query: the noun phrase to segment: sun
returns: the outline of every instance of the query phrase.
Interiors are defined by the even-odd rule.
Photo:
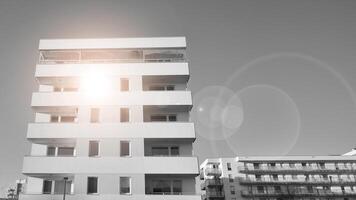
[[[107,74],[104,73],[99,71],[91,71],[87,73],[82,75],[80,81],[80,90],[87,95],[92,98],[108,96],[112,91],[112,82],[110,78]]]

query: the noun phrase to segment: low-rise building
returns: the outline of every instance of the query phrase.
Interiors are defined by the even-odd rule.
[[[211,200],[224,199],[228,200],[255,199],[261,200],[304,199],[312,200],[323,199],[336,199],[345,200],[356,199],[356,161],[355,150],[343,155],[335,156],[259,156],[226,158],[208,159],[203,162],[200,167],[201,171],[200,177],[202,181],[201,188],[204,191],[201,199]]]

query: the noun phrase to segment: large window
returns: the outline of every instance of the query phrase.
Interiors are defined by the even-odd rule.
[[[120,108],[120,122],[129,122],[130,118],[129,108]]]
[[[74,154],[74,148],[72,147],[58,147],[58,156],[73,156]]]
[[[98,193],[98,177],[88,177],[87,184],[87,193],[90,194],[94,194]]]
[[[125,157],[130,156],[130,142],[128,141],[120,141],[120,155],[121,157]]]
[[[42,190],[43,194],[51,194],[52,192],[52,181],[50,180],[44,180],[43,183],[43,188]]]
[[[55,156],[56,152],[56,147],[54,147],[48,146],[47,149],[47,156]]]
[[[97,123],[99,122],[100,112],[99,108],[91,108],[91,112],[90,121],[92,123]]]
[[[129,177],[120,177],[120,194],[131,194],[131,178]]]
[[[89,141],[89,155],[90,157],[94,157],[99,155],[99,141]]]
[[[152,156],[179,156],[179,147],[177,146],[170,146],[172,147],[164,146],[166,147],[162,146],[153,146],[152,149]]]
[[[177,121],[177,115],[175,114],[170,114],[166,115],[162,114],[154,114],[156,115],[151,115],[150,118],[151,122],[155,122],[170,121]]]
[[[121,78],[121,85],[120,85],[121,87],[121,91],[129,91],[129,79],[125,78]]]

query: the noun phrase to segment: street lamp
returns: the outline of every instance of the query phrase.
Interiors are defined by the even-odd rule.
[[[68,177],[64,177],[64,189],[63,196],[63,200],[65,200],[66,194],[66,183],[68,179]]]

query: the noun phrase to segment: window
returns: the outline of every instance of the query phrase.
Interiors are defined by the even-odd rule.
[[[168,85],[167,87],[166,85],[166,90],[174,90],[175,88],[175,86],[173,85]]]
[[[234,180],[231,174],[228,175],[229,181],[231,184]]]
[[[177,116],[175,115],[169,115],[168,117],[168,121],[177,121]]]
[[[130,119],[129,112],[129,108],[120,108],[120,122],[129,122],[129,117]]]
[[[59,116],[51,116],[50,121],[51,123],[55,123],[59,122]]]
[[[52,192],[52,181],[48,180],[44,180],[43,183],[43,188],[42,190],[43,194],[51,194]]]
[[[235,193],[235,187],[231,185],[230,188],[231,194],[234,195]]]
[[[56,147],[52,147],[48,146],[47,149],[47,156],[55,156]]]
[[[180,180],[173,180],[173,184],[172,182],[173,188],[173,194],[181,194],[182,192],[182,181]]]
[[[231,163],[227,163],[227,167],[228,171],[231,171],[232,167],[231,169]]]
[[[93,123],[98,123],[99,121],[99,116],[100,112],[99,108],[91,108],[91,113],[90,122]]]
[[[74,154],[74,148],[72,147],[58,147],[58,156],[73,156]]]
[[[276,167],[276,163],[270,163],[271,168],[272,167]]]
[[[121,91],[129,91],[129,80],[125,78],[121,78]]]
[[[166,116],[164,115],[151,115],[151,117],[150,117],[152,122],[155,122],[166,121]]]
[[[261,181],[261,175],[255,175],[255,177],[257,181]]]
[[[273,176],[272,174],[273,180],[277,181],[278,179],[278,175],[277,174],[273,174]]]
[[[120,194],[131,194],[131,178],[129,177],[120,177]]]
[[[170,194],[171,192],[171,181],[169,180],[156,180],[152,181],[152,193],[155,194]]]
[[[262,186],[257,186],[257,189],[258,193],[264,193],[264,187]]]
[[[179,151],[179,147],[178,146],[174,146],[170,148],[171,150],[170,154],[171,152],[171,156],[179,156],[180,155]]]
[[[87,182],[87,194],[93,194],[98,193],[98,177],[88,177]]]
[[[325,169],[325,163],[319,163],[319,165],[321,169]]]
[[[259,163],[253,163],[254,169],[259,169]]]
[[[123,157],[130,156],[130,142],[128,141],[120,141],[120,156]]]
[[[274,188],[275,192],[280,193],[281,191],[281,187],[279,186],[274,186]]]
[[[89,141],[89,156],[91,157],[98,156],[99,154],[99,141]]]
[[[168,147],[152,147],[152,155],[155,156],[167,156],[169,155],[169,151]]]
[[[307,186],[307,189],[309,193],[313,193],[313,187],[311,186]]]
[[[77,117],[71,116],[61,116],[60,118],[60,122],[63,122],[65,123],[68,122],[66,123],[71,122],[75,122],[75,118]]]
[[[167,115],[160,114],[162,115],[151,115],[150,118],[152,122],[156,122],[169,121],[177,121],[177,115],[173,114]]]
[[[306,163],[301,163],[302,167],[306,167]]]
[[[292,175],[292,179],[295,180],[297,179],[297,175]]]
[[[295,163],[289,163],[289,167],[291,168],[295,168]]]
[[[328,180],[328,178],[327,174],[323,174],[322,176],[324,180]]]
[[[150,85],[149,90],[165,90],[164,86],[151,86]]]

